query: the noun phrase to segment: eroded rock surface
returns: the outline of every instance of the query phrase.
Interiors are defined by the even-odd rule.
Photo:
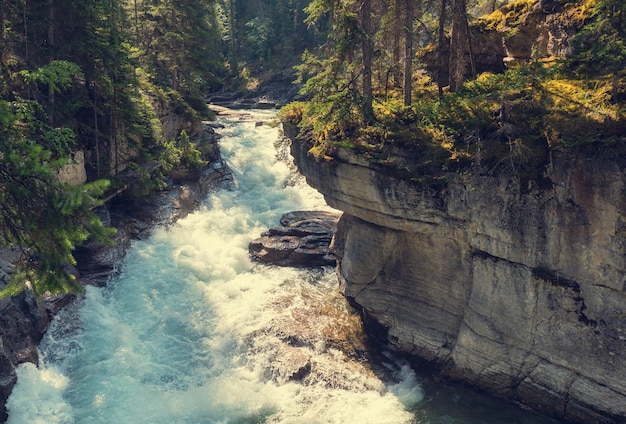
[[[0,422],[4,422],[7,418],[4,404],[17,380],[15,369],[19,364],[26,362],[38,363],[38,355],[37,346],[52,316],[64,305],[71,300],[71,296],[47,296],[42,299],[37,299],[30,291],[25,291],[14,297],[0,299],[0,400],[1,404],[0,413]],[[13,265],[4,259],[0,259],[0,289],[4,289],[9,280]],[[14,254],[9,250],[2,252],[4,257],[11,258]]]
[[[281,226],[270,229],[261,236],[250,243],[249,248],[252,257],[261,262],[284,266],[304,267],[323,266],[335,266],[336,258],[330,249],[330,243],[338,222],[340,214],[323,211],[296,211],[284,214],[280,221]]]
[[[539,187],[520,186],[514,175],[450,174],[445,189],[429,189],[385,175],[348,151],[339,149],[332,161],[317,161],[307,153],[310,147],[306,140],[294,140],[291,151],[299,168],[311,185],[323,193],[329,206],[344,211],[332,244],[338,260],[337,271],[344,294],[387,330],[386,339],[397,349],[439,364],[444,373],[558,418],[579,423],[623,423],[626,416],[626,175],[623,163],[610,154],[553,152],[551,164],[544,172],[549,183]]]

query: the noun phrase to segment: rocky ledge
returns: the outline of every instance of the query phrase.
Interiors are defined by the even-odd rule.
[[[330,207],[343,211],[332,245],[338,261],[337,272],[344,295],[357,305],[368,322],[375,322],[390,346],[435,364],[444,375],[466,382],[550,416],[573,423],[625,423],[626,415],[626,182],[625,164],[609,153],[553,152],[542,187],[521,186],[515,176],[473,172],[447,175],[448,184],[438,191],[389,176],[348,150],[339,149],[331,160],[317,160],[307,153],[311,146],[307,140],[297,138],[297,130],[284,128],[293,139],[291,155],[311,186],[321,191]]]

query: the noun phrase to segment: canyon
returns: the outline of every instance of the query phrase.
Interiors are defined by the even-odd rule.
[[[444,187],[435,189],[392,176],[346,148],[337,148],[332,158],[318,159],[308,153],[313,144],[294,126],[284,122],[285,133],[292,141],[291,152],[299,169],[310,184],[324,195],[329,206],[343,211],[332,246],[337,258],[337,273],[343,294],[361,311],[364,321],[397,350],[434,364],[444,376],[467,383],[550,416],[575,423],[617,423],[626,420],[626,349],[625,166],[609,150],[589,152],[553,151],[544,172],[542,184],[521,183],[512,172],[490,173],[477,172],[449,173]]]

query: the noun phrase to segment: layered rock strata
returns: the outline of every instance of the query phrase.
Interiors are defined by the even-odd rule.
[[[344,294],[362,310],[365,317],[383,326],[388,342],[397,349],[438,364],[444,373],[551,416],[577,423],[626,423],[626,193],[624,164],[607,156],[553,152],[551,164],[546,170],[547,188],[521,187],[514,175],[450,174],[446,188],[434,191],[387,175],[350,151],[339,149],[332,160],[317,160],[307,153],[311,146],[286,129],[292,138],[292,156],[311,186],[323,193],[329,206],[344,211],[332,244],[338,259],[337,271]]]
[[[336,229],[340,214],[323,211],[295,211],[284,214],[279,221],[281,225],[270,229],[249,244],[249,250],[253,259],[262,262],[282,266],[305,267],[336,266],[336,258],[329,245]]]

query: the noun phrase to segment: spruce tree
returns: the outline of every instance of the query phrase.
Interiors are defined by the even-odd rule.
[[[569,65],[583,74],[594,76],[608,74],[612,76],[612,101],[619,101],[619,93],[618,93],[620,77],[624,75],[624,69],[626,69],[626,3],[622,0],[600,0],[596,6],[590,21],[572,40],[573,51],[569,58]]]
[[[18,93],[7,93],[5,80],[3,97],[14,97],[13,101],[0,100],[0,157],[0,242],[12,245],[22,254],[11,283],[0,295],[13,295],[28,285],[36,293],[76,291],[80,288],[70,268],[74,264],[73,249],[89,237],[101,241],[107,240],[112,231],[106,229],[91,209],[98,204],[97,198],[107,186],[107,181],[98,181],[77,187],[72,187],[59,181],[57,173],[64,163],[74,143],[74,131],[67,127],[51,127],[46,112],[40,103],[19,97]],[[40,85],[56,94],[61,94],[71,89],[73,77],[77,76],[78,66],[68,62],[54,62],[49,66],[32,71],[22,71],[22,77],[28,84]]]

